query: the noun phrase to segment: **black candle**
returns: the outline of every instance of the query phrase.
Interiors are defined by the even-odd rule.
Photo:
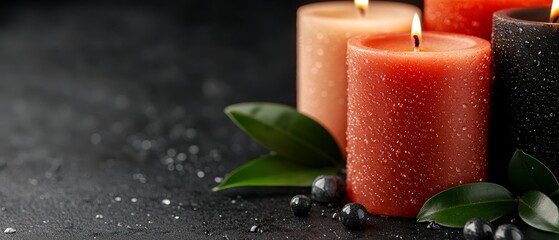
[[[501,183],[506,182],[508,162],[517,148],[521,149],[544,162],[557,175],[559,175],[559,25],[550,21],[550,8],[521,8],[499,11],[494,14],[493,24],[492,53],[492,69],[494,76],[494,82],[491,103],[492,112],[490,136],[490,178]]]

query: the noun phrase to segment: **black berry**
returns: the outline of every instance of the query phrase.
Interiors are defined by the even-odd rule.
[[[494,240],[523,240],[525,239],[523,234],[520,230],[519,228],[514,225],[510,224],[504,224],[499,226],[495,232],[494,236]]]
[[[366,223],[367,219],[367,214],[366,210],[361,204],[355,203],[350,203],[345,205],[342,209],[340,213],[339,218],[343,225],[348,229],[361,229],[364,224]]]
[[[310,198],[304,195],[297,195],[292,198],[290,202],[290,206],[295,216],[303,217],[308,215],[311,209],[312,202]]]
[[[493,237],[493,228],[491,224],[487,221],[483,219],[477,218],[472,218],[464,225],[463,232],[464,236],[466,240],[491,240]]]
[[[311,195],[313,200],[324,203],[336,203],[342,200],[345,195],[346,189],[346,185],[344,180],[340,176],[334,175],[323,175],[318,177],[313,181]]]

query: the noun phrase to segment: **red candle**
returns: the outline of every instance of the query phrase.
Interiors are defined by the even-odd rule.
[[[351,38],[348,43],[348,156],[347,163],[348,195],[352,201],[363,204],[370,213],[390,216],[415,217],[426,200],[438,192],[456,185],[486,180],[487,172],[487,147],[490,81],[490,43],[480,38],[448,33],[427,33],[422,36],[415,32],[412,39],[409,33],[377,36],[368,35]]]
[[[425,12],[425,23],[427,31],[428,30],[454,32],[477,36],[490,40],[492,29],[492,14],[498,10],[517,7],[542,6],[551,6],[552,0],[424,0]]]

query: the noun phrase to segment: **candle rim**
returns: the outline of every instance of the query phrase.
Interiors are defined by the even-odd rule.
[[[365,24],[373,26],[380,25],[385,25],[387,24],[386,20],[391,20],[388,22],[393,22],[398,23],[412,21],[408,19],[407,15],[403,14],[399,17],[383,18],[361,18],[357,8],[355,8],[354,3],[349,1],[327,1],[325,2],[317,2],[304,5],[298,8],[297,13],[298,17],[305,13],[305,17],[321,21],[343,23],[354,25],[359,24]],[[417,6],[410,4],[400,2],[380,1],[371,1],[366,15],[374,17],[375,10],[381,7],[388,7],[395,6],[394,10],[404,13],[409,12],[410,13],[409,18],[413,18],[413,14],[416,13],[422,15],[421,11]],[[330,9],[334,5],[339,5],[345,7],[350,7],[355,10],[355,18],[334,17],[317,14],[321,10],[326,8]],[[403,6],[406,6],[410,8],[400,8]],[[344,13],[343,9],[338,12]],[[383,21],[377,21],[379,20],[385,20]]]
[[[454,33],[432,31],[423,32],[423,38],[427,39],[434,36],[442,37],[464,41],[466,40],[472,43],[470,46],[459,48],[442,51],[423,51],[415,52],[411,46],[409,51],[401,51],[371,47],[364,44],[364,40],[378,40],[393,37],[397,38],[404,37],[407,39],[411,38],[409,33],[371,34],[360,35],[353,37],[348,40],[348,48],[353,48],[365,52],[379,54],[397,56],[424,56],[446,54],[457,52],[461,54],[453,54],[456,56],[460,56],[470,52],[473,53],[491,47],[491,43],[484,39],[469,35]]]
[[[514,8],[502,10],[495,12],[493,16],[495,18],[497,17],[505,20],[524,23],[527,24],[538,24],[555,25],[559,25],[559,23],[555,23],[549,22],[549,15],[551,11],[551,7],[525,7],[523,8]],[[528,11],[533,11],[537,12],[541,11],[546,14],[542,20],[546,21],[540,21],[521,18],[516,15]]]

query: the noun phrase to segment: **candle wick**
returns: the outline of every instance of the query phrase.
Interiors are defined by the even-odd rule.
[[[414,43],[414,49],[415,51],[419,51],[419,47],[420,43],[419,36],[417,35],[413,35]]]
[[[366,17],[366,9],[362,7],[359,7],[358,9],[361,17]]]
[[[559,19],[559,16],[555,16],[557,17],[552,18],[551,22],[554,23],[558,23]]]

